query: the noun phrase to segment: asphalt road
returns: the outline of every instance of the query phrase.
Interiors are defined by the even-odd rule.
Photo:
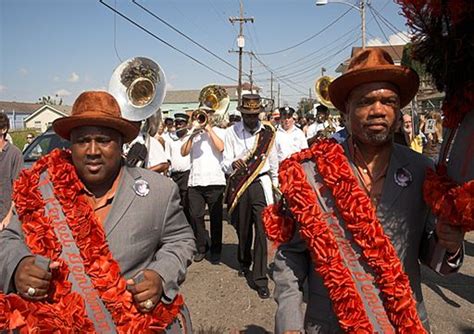
[[[233,333],[259,334],[273,332],[276,304],[272,298],[265,300],[259,299],[255,291],[251,289],[244,278],[238,277],[236,272],[238,265],[236,258],[237,242],[235,230],[224,221],[224,247],[221,265],[212,265],[207,259],[199,263],[192,263],[182,290],[191,313],[195,332],[204,334]],[[466,255],[462,269],[459,273],[446,277],[442,277],[423,267],[423,291],[433,333],[437,334],[474,333],[474,232],[466,235]],[[270,281],[270,287],[273,292],[273,286]]]

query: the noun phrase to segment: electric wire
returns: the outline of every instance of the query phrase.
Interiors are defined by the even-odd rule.
[[[381,26],[372,8],[372,7],[369,6],[370,11],[374,18],[374,19],[382,34],[385,38],[387,41],[387,42],[395,54],[400,58],[401,58],[401,56],[398,52],[393,46],[390,42],[389,38],[387,36]]]
[[[214,69],[208,65],[202,62],[196,58],[181,50],[171,44],[158,36],[130,18],[126,16],[126,15],[115,9],[106,3],[102,0],[99,0],[99,2],[129,22],[145,32],[156,39],[177,52],[183,55],[216,74],[217,74],[232,81],[232,82],[236,82],[236,79],[229,76],[221,72]]]
[[[335,24],[340,20],[348,13],[353,9],[349,8],[348,10],[334,20],[319,31],[311,36],[300,42],[296,44],[286,48],[272,52],[260,53],[255,54],[259,56],[273,55],[279,53],[284,52],[297,47],[313,39],[322,33]]]
[[[117,47],[117,31],[116,33],[117,26],[116,19],[116,15],[114,12],[114,47],[115,53],[120,63],[122,63],[122,60],[120,56],[119,55]],[[114,0],[114,6],[116,9],[117,5],[117,0]]]
[[[405,43],[408,43],[409,41],[409,37],[404,33],[400,34],[401,31],[396,27],[388,20],[378,11],[372,6],[369,3],[369,8],[374,11],[377,16],[378,17],[382,20],[382,24],[383,23],[394,33],[400,36]],[[405,37],[405,35],[408,39],[408,41]]]
[[[144,6],[137,2],[137,0],[132,0],[132,2],[153,17],[158,20],[177,33],[200,48],[226,64],[234,69],[238,71],[238,68],[234,65],[224,59],[190,37],[157,15]],[[244,73],[247,75],[249,74]]]
[[[294,76],[298,74],[303,74],[308,72],[308,68],[312,68],[320,66],[323,63],[329,58],[333,56],[333,54],[329,54],[322,58],[317,57],[316,59],[310,59],[304,63],[301,64],[294,68],[283,71],[284,72],[292,71],[289,73],[283,73],[274,68],[275,71],[280,72],[280,77],[290,77]],[[359,35],[355,40],[353,35],[348,38],[344,39],[343,41],[335,45],[331,48],[325,52],[330,53],[337,49],[336,53],[337,55],[341,51],[341,47],[346,48],[357,41],[360,37]],[[300,67],[304,64],[304,68],[296,70],[295,69]]]

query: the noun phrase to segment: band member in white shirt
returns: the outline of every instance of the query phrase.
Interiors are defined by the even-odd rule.
[[[307,141],[305,136],[302,130],[295,126],[295,120],[293,116],[296,111],[292,108],[287,106],[279,108],[280,118],[280,126],[277,130],[276,135],[276,139],[275,144],[278,156],[278,161],[280,162],[288,157],[292,154],[308,147]]]
[[[232,222],[236,228],[239,240],[238,251],[238,260],[240,265],[239,276],[245,276],[255,285],[258,295],[263,299],[269,298],[267,271],[267,242],[262,223],[262,212],[265,207],[273,202],[272,184],[278,186],[278,160],[274,144],[275,130],[270,124],[262,123],[259,119],[259,114],[262,110],[260,96],[256,94],[243,94],[242,99],[242,106],[237,108],[242,114],[242,122],[237,123],[228,129],[225,135],[223,169],[229,176],[225,199],[228,211],[231,216]],[[255,233],[253,252],[253,257],[251,251],[254,229]],[[249,271],[253,260],[253,266],[251,276]]]
[[[318,138],[325,137],[324,133],[325,129],[330,128],[329,117],[329,109],[321,104],[316,107],[316,121],[308,127],[306,137],[307,137],[308,145],[311,146]]]
[[[223,194],[226,182],[224,173],[221,168],[222,154],[224,147],[223,141],[225,130],[212,125],[212,118],[214,110],[202,106],[199,110],[207,113],[207,123],[194,131],[183,145],[180,152],[184,156],[190,155],[191,163],[188,186],[188,196],[191,220],[191,224],[195,233],[197,250],[194,260],[196,262],[202,261],[205,257],[206,252],[210,249],[211,257],[211,263],[218,264],[220,260],[222,244]],[[207,234],[204,220],[206,203],[208,207],[210,218],[210,233],[211,245],[209,246],[206,239]]]
[[[175,132],[169,135],[170,140],[165,143],[165,150],[170,162],[170,176],[178,186],[181,199],[181,203],[188,222],[190,222],[190,218],[188,196],[188,185],[191,162],[190,155],[182,156],[181,151],[183,144],[187,141],[189,137],[187,125],[188,125],[189,117],[186,113],[176,113],[174,116],[174,122]]]

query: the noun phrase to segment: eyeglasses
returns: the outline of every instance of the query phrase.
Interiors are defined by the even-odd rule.
[[[27,139],[33,139],[33,137],[31,136],[27,136]]]

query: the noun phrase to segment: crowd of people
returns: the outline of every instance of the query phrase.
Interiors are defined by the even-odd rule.
[[[421,119],[415,130],[410,115],[401,112],[418,90],[418,76],[410,69],[395,64],[384,50],[367,48],[352,59],[347,72],[330,84],[329,94],[340,115],[332,118],[327,107],[318,105],[315,116],[299,117],[294,108],[285,105],[266,116],[259,94],[246,94],[226,125],[214,121],[214,110],[204,106],[190,113],[177,113],[165,118],[156,132],[123,118],[115,98],[107,92],[85,92],[76,99],[70,116],[54,120],[55,133],[71,142],[70,152],[55,151],[44,157],[30,170],[21,174],[11,196],[13,180],[18,176],[18,164],[4,165],[19,158],[16,150],[3,139],[9,130],[1,113],[1,219],[10,214],[0,235],[0,305],[8,305],[0,330],[11,328],[14,317],[21,317],[23,325],[34,326],[47,333],[59,324],[70,330],[117,328],[119,332],[139,333],[142,328],[189,330],[189,315],[179,292],[179,285],[185,280],[186,267],[207,257],[212,264],[219,265],[222,253],[223,214],[226,209],[238,238],[238,276],[247,277],[262,300],[270,297],[267,240],[280,244],[272,266],[277,308],[275,327],[277,333],[335,333],[340,331],[393,333],[430,331],[421,291],[420,262],[443,274],[459,271],[464,255],[462,229],[444,220],[436,222],[423,198],[422,188],[427,168],[432,168],[442,142],[439,115],[433,114]],[[73,315],[67,309],[74,299],[78,303]],[[205,226],[206,205],[209,213],[210,231]],[[399,128],[402,146],[393,142]],[[20,313],[15,313],[19,297],[23,302]],[[66,313],[75,320],[61,322]],[[304,315],[301,307],[304,300],[308,301]]]

